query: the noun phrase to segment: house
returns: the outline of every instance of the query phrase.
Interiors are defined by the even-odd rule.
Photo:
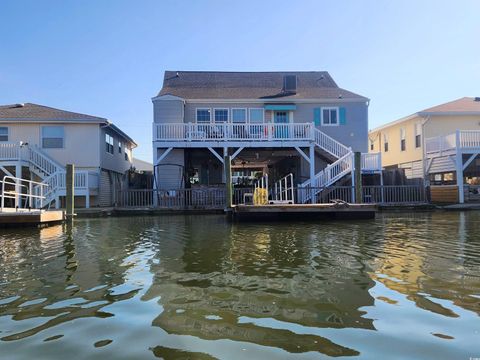
[[[368,147],[368,98],[339,87],[328,73],[323,71],[301,72],[218,72],[196,71],[165,71],[162,90],[152,99],[154,112],[153,135],[154,172],[156,188],[162,190],[225,185],[224,160],[229,156],[235,181],[240,181],[242,186],[249,185],[258,177],[267,174],[272,187],[274,182],[291,173],[297,187],[322,189],[342,181],[352,183],[353,152],[367,153]],[[378,172],[380,168],[378,156],[365,154],[362,158],[364,172]],[[301,201],[311,199],[310,195]]]
[[[45,206],[55,202],[55,207],[60,207],[65,195],[65,167],[67,163],[75,164],[75,201],[77,206],[110,206],[114,204],[116,191],[126,187],[126,173],[132,165],[132,149],[137,146],[131,138],[108,120],[104,118],[72,112],[30,103],[0,106],[0,174],[1,178],[7,175],[47,183]]]
[[[480,160],[478,156],[480,152],[480,98],[464,97],[453,101],[426,109],[374,129],[369,132],[369,151],[373,153],[381,152],[382,165],[387,169],[401,169],[407,179],[424,179],[427,185],[453,185],[458,193],[456,200],[463,203],[466,195],[470,194],[469,188],[476,193],[475,186],[480,184]]]

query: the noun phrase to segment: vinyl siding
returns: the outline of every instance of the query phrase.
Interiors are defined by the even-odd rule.
[[[130,153],[131,155],[131,149],[130,145],[126,142],[124,138],[120,137],[117,133],[107,128],[101,128],[99,140],[100,166],[101,168],[117,172],[118,173],[123,174],[131,168],[132,164],[132,159],[130,155],[127,161],[125,159],[125,146],[130,147]],[[107,133],[114,138],[113,149],[113,154],[106,152],[106,145],[105,136]],[[123,152],[119,153],[118,148],[119,141],[123,142],[122,143],[122,151]]]
[[[157,100],[153,102],[154,114],[154,123],[179,123],[183,122],[183,100]]]
[[[174,149],[162,160],[161,165],[156,167],[156,171],[157,185],[159,189],[165,190],[183,188],[184,186],[183,180],[184,164],[184,149]],[[164,150],[162,149],[158,149],[158,155],[159,157]]]

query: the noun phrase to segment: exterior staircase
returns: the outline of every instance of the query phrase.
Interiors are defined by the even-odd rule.
[[[45,191],[44,186],[37,185],[33,187],[32,191],[33,195],[41,196],[45,199],[37,199],[35,204],[36,208],[49,207],[54,200],[57,208],[59,207],[58,198],[66,194],[66,171],[64,167],[49,156],[39,148],[34,145],[11,143],[0,144],[0,166],[3,160],[14,161],[18,161],[27,166],[31,172],[40,178],[42,183],[48,185]],[[86,196],[86,206],[89,207],[89,196],[90,192],[89,179],[93,174],[87,171],[75,171],[75,195]]]
[[[311,201],[312,196],[315,196],[326,190],[331,186],[352,172],[354,168],[354,151],[316,128],[314,128],[314,143],[316,147],[332,156],[336,160],[323,169],[314,176],[313,182],[309,179],[298,186],[300,190],[298,196],[299,200],[303,203]],[[362,154],[362,169],[373,166],[369,160],[368,154]],[[381,164],[377,160],[377,164],[372,164],[381,169]]]

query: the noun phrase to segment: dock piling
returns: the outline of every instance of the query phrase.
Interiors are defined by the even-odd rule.
[[[354,181],[355,203],[359,203],[357,204],[363,203],[362,198],[363,198],[362,193],[362,188],[361,167],[361,152],[355,152],[354,155]]]
[[[67,219],[73,219],[74,215],[74,173],[75,169],[73,164],[67,164],[66,167],[66,213]]]

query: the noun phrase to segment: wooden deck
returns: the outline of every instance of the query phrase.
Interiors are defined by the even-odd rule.
[[[233,207],[232,215],[234,220],[243,221],[278,221],[301,220],[336,219],[340,220],[353,219],[373,219],[377,210],[377,206],[370,204],[279,204],[277,205],[262,205],[258,206],[252,205],[238,205]]]
[[[11,227],[34,226],[43,226],[64,221],[65,219],[65,212],[62,210],[49,211],[41,210],[33,210],[29,211],[27,210],[23,210],[15,211],[15,209],[4,209],[4,211],[0,213],[0,227]]]

